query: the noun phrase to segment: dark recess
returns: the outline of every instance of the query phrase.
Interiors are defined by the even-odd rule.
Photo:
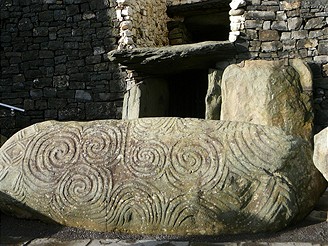
[[[207,70],[193,70],[186,72],[172,75],[167,78],[169,89],[169,95],[170,99],[169,106],[169,117],[182,117],[205,118],[205,98],[208,84],[207,79]]]

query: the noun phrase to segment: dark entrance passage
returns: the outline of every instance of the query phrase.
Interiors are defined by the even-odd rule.
[[[180,117],[205,118],[205,98],[207,90],[208,82],[208,77],[207,70],[195,70],[172,75],[165,79],[168,81],[169,97],[169,113],[168,117]]]

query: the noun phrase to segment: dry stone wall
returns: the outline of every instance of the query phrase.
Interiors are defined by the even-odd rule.
[[[138,1],[116,0],[117,4],[116,11],[117,20],[119,21],[120,31],[119,49],[141,47],[150,47],[163,46],[168,44],[167,26],[166,25],[168,18],[166,14],[166,0],[142,0]]]
[[[249,58],[270,60],[275,59],[284,59],[301,58],[309,64],[313,73],[314,79],[315,121],[316,132],[328,125],[328,40],[328,5],[326,0],[309,1],[293,0],[280,1],[276,0],[247,0],[246,5],[242,8],[246,11],[243,15],[245,19],[245,25],[243,30],[240,30],[240,35],[236,41],[247,48],[249,54],[239,54],[239,61]]]
[[[110,63],[107,59],[107,52],[116,48],[117,39],[119,34],[112,21],[115,14],[115,0],[63,0],[59,1],[53,0],[23,0],[19,1],[5,0],[1,2],[1,68],[0,91],[0,102],[26,109],[25,113],[17,112],[13,117],[8,109],[0,107],[0,134],[8,137],[18,130],[36,122],[49,119],[68,120],[87,120],[109,118],[120,118],[124,86],[125,86],[118,67]]]

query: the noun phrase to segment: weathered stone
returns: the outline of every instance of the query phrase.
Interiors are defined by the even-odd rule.
[[[297,41],[297,49],[301,49],[304,48],[309,49],[313,49],[317,47],[318,45],[318,41],[315,39],[302,39]]]
[[[282,31],[286,31],[288,30],[287,23],[286,21],[274,21],[272,24],[271,28],[274,30]]]
[[[31,30],[33,27],[33,25],[30,19],[28,18],[23,18],[19,21],[18,25],[18,29],[22,31],[24,31]]]
[[[219,120],[220,118],[220,113],[222,101],[221,90],[221,82],[222,78],[223,70],[217,70],[212,69],[209,71],[208,80],[208,88],[207,93],[205,99],[205,103],[206,107],[205,112],[205,119],[215,120]]]
[[[317,168],[322,174],[328,182],[328,127],[323,130],[314,136],[314,153],[313,157],[314,163]]]
[[[259,39],[262,41],[273,41],[278,40],[280,39],[278,31],[274,30],[260,30],[259,33]]]
[[[139,72],[145,72],[149,74],[166,74],[180,72],[184,70],[197,69],[207,69],[212,66],[214,66],[216,62],[233,58],[236,53],[236,45],[238,48],[238,44],[233,44],[228,41],[209,41],[198,43],[173,46],[156,48],[138,48],[130,50],[117,50],[109,52],[108,55],[109,60],[116,62],[128,67],[130,69]]]
[[[282,49],[283,47],[282,43],[279,41],[275,41],[271,42],[262,42],[261,46],[261,50],[264,52],[274,52]]]
[[[295,39],[302,39],[307,38],[308,34],[309,33],[305,30],[301,30],[299,31],[292,31],[292,38]]]
[[[287,21],[288,25],[288,29],[291,30],[297,30],[301,27],[302,23],[303,20],[299,17],[295,17],[293,18],[289,18]]]
[[[246,61],[238,65],[231,65],[224,71],[222,85],[222,99],[221,120],[241,121],[264,125],[277,126],[285,130],[288,134],[299,135],[305,139],[310,140],[312,136],[312,113],[310,98],[307,94],[302,92],[305,89],[312,88],[312,80],[308,81],[306,80],[312,77],[310,69],[302,62],[291,63],[290,66],[285,66],[283,61],[263,61]],[[300,77],[301,74],[307,74],[301,84]],[[303,83],[305,88],[301,87]]]
[[[92,100],[92,96],[91,96],[90,92],[83,90],[76,90],[75,97],[75,99],[85,101],[90,101]]]
[[[328,41],[323,41],[319,43],[318,47],[318,51],[319,55],[328,55]]]
[[[297,9],[301,7],[301,0],[285,0],[287,1],[283,1],[279,4],[281,4],[282,10],[292,10]]]
[[[325,24],[324,20],[326,19],[323,17],[316,17],[318,18],[313,18],[308,20],[306,23],[305,27],[303,28],[308,29],[317,29],[322,28]]]
[[[0,208],[27,217],[31,215],[48,218],[61,224],[95,230],[142,234],[211,235],[226,233],[240,233],[278,230],[301,219],[309,213],[326,186],[325,180],[313,164],[311,145],[300,138],[286,135],[281,129],[237,122],[227,122],[172,118],[149,118],[130,121],[111,120],[88,122],[58,122],[52,121],[36,124],[17,133],[0,148]]]
[[[131,89],[127,91],[124,97],[122,119],[134,119],[144,117],[152,117],[163,115],[167,115],[169,107],[169,94],[168,83],[164,79],[154,78],[149,78],[142,81],[141,85],[133,85]]]
[[[247,19],[264,20],[275,20],[276,15],[275,14],[274,12],[268,11],[249,11],[245,14],[246,18]]]

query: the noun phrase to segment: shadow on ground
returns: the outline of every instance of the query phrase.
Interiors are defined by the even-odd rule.
[[[47,223],[36,220],[19,219],[0,212],[1,227],[0,242],[2,244],[11,244],[28,242],[34,239],[41,238],[53,238],[62,240],[95,239],[109,239],[132,240],[148,239],[165,240],[191,241],[208,242],[238,242],[242,241],[263,242],[305,242],[328,243],[328,222],[323,222],[319,223],[308,221],[304,221],[279,232],[273,233],[248,234],[238,235],[233,235],[194,237],[153,236],[135,235],[127,235],[121,234],[96,232],[75,228],[67,227],[56,224]]]

